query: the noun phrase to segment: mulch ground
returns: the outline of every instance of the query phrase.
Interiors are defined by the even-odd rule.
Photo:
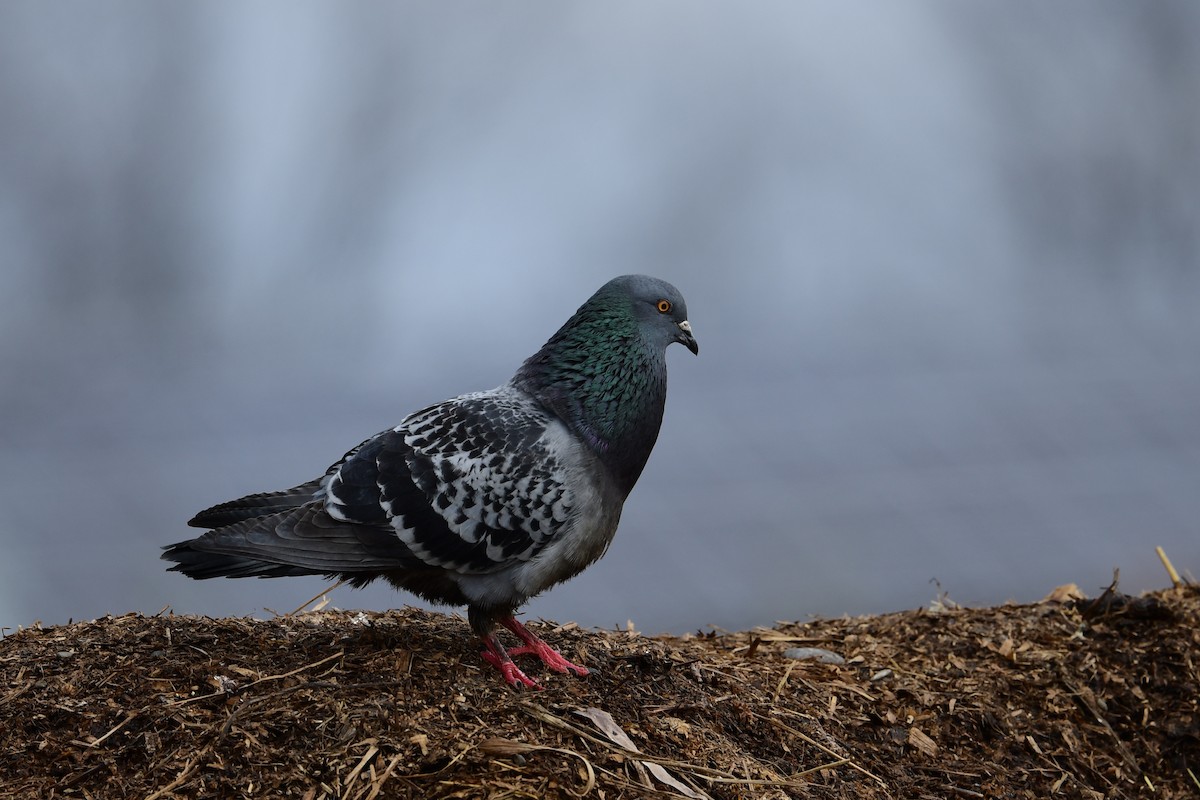
[[[1063,591],[1044,603],[983,609],[943,607],[872,617],[781,624],[771,629],[670,638],[530,623],[572,660],[595,668],[587,678],[549,673],[524,658],[521,665],[546,689],[522,693],[509,689],[481,659],[462,619],[412,610],[384,613],[315,611],[269,620],[127,615],[58,627],[25,629],[0,640],[0,797],[55,797],[536,798],[552,797],[871,798],[1200,798],[1200,590],[1183,587],[1134,598],[1111,592],[1092,602]],[[785,649],[819,647],[844,656],[841,665],[786,658]]]

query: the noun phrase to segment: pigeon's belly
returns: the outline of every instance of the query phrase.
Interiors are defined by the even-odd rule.
[[[595,493],[588,503],[581,503],[568,528],[558,537],[530,560],[519,565],[514,571],[514,586],[526,597],[531,597],[558,583],[573,577],[604,554],[612,540],[618,525],[621,505],[619,500],[607,504],[599,501],[599,493]]]
[[[619,521],[620,505],[614,505],[606,513],[601,502],[585,504],[556,538],[528,561],[520,561],[500,571],[483,574],[462,574],[455,576],[457,584],[470,603],[483,606],[511,606],[515,608],[554,585],[572,577],[602,556],[611,542]]]

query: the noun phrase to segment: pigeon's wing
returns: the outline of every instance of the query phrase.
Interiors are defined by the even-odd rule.
[[[533,556],[565,527],[574,504],[563,458],[561,426],[540,407],[512,389],[455,398],[410,416],[399,426],[366,440],[329,469],[324,477],[288,491],[249,496],[198,514],[201,524],[224,523],[199,538],[171,546],[163,556],[193,577],[320,574],[369,577],[393,570],[442,570],[461,573],[490,573]]]
[[[326,486],[339,469],[365,445],[377,437],[371,437],[350,450],[321,477],[282,491],[257,493],[215,505],[196,514],[187,524],[192,527],[215,529],[227,526],[247,520],[291,510],[324,497]]]
[[[188,526],[202,528],[219,528],[247,520],[296,508],[315,499],[321,490],[321,479],[317,479],[286,490],[254,494],[213,506],[198,513],[188,522]]]
[[[334,520],[371,525],[389,524],[408,551],[427,565],[461,573],[488,573],[530,558],[559,533],[570,518],[573,502],[559,437],[548,435],[548,426],[557,424],[543,409],[513,391],[497,391],[459,397],[410,415],[400,426],[369,441],[335,473],[326,488],[325,510]]]

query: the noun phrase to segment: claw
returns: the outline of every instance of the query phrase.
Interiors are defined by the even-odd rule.
[[[514,617],[510,616],[501,620],[501,624],[515,634],[523,641],[524,645],[513,649],[508,652],[512,655],[531,654],[537,656],[551,670],[562,673],[570,671],[580,676],[589,675],[589,670],[581,665],[577,665],[567,660],[557,651],[530,631]]]
[[[550,670],[561,673],[572,672],[580,677],[589,674],[589,670],[581,665],[577,665],[567,660],[558,652],[543,641],[539,640],[536,644],[524,645],[512,648],[507,651],[510,656],[529,655],[536,655]]]
[[[482,658],[500,671],[503,678],[510,686],[517,689],[528,688],[542,690],[541,686],[524,674],[511,659],[511,658],[496,641],[495,643],[500,651],[500,655],[490,648],[482,652]],[[485,641],[485,645],[490,644]]]
[[[500,620],[501,624],[520,638],[523,644],[507,651],[492,632],[482,638],[485,649],[481,654],[485,661],[497,668],[506,682],[515,688],[530,688],[541,689],[542,687],[523,673],[512,660],[512,656],[523,655],[535,655],[552,671],[563,673],[572,672],[577,675],[584,676],[589,674],[589,670],[585,667],[570,662],[548,644],[529,630],[511,615]]]

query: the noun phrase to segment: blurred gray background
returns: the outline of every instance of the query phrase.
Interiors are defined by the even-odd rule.
[[[925,606],[941,589],[965,605],[1034,600],[1067,581],[1095,594],[1118,566],[1128,592],[1167,584],[1153,547],[1161,544],[1180,568],[1200,572],[1200,3],[1187,2],[779,3],[59,3],[40,0],[0,6],[0,627],[162,608],[213,615],[286,612],[321,590],[322,580],[194,582],[164,571],[158,547],[193,535],[183,524],[198,509],[245,493],[285,487],[317,475],[352,445],[432,401],[501,383],[604,280],[627,271],[659,274],[684,290],[702,349],[699,359],[673,347],[666,425],[606,559],[530,605],[531,616],[670,632]],[[412,600],[385,588],[335,591],[334,606],[383,609]]]

